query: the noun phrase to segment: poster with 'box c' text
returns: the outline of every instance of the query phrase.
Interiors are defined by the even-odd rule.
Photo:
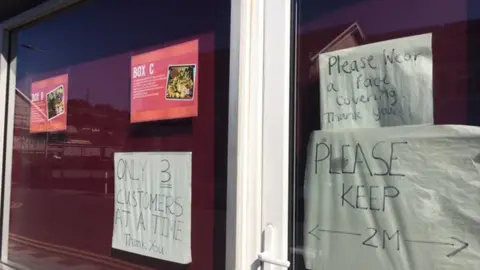
[[[433,124],[433,102],[432,79],[433,74],[431,34],[425,34],[401,38],[325,53],[319,56],[320,78],[320,113],[322,129],[361,128],[427,124]]]
[[[198,85],[199,40],[195,39],[190,41],[132,56],[131,61],[131,123],[147,122],[152,121],[185,118],[194,117],[198,115],[198,98],[199,90]]]
[[[132,153],[115,153],[114,157],[115,167],[115,201],[112,248],[136,254],[181,264],[187,264],[192,261],[191,252],[191,190],[192,164],[191,152],[136,152]]]

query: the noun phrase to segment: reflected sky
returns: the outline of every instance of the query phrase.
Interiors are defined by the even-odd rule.
[[[142,0],[139,6],[135,0],[103,0],[101,1],[85,1],[69,9],[50,16],[39,23],[28,26],[17,32],[19,45],[17,49],[18,64],[17,71],[17,87],[28,96],[31,82],[36,80],[66,72],[76,72],[70,77],[71,89],[69,98],[85,98],[87,95],[92,103],[109,104],[118,108],[127,109],[129,105],[130,56],[145,49],[166,46],[199,35],[210,33],[215,36],[215,43],[208,48],[202,47],[203,52],[229,48],[229,31],[230,25],[225,23],[230,17],[228,1],[209,0],[205,1],[190,1],[186,3],[172,1]],[[211,15],[207,16],[198,10],[208,10]]]
[[[425,27],[438,26],[451,23],[480,19],[480,1],[472,0],[358,0],[346,0],[328,1],[306,0],[299,0],[300,9],[299,19],[300,23],[300,32],[304,33],[318,29],[328,28],[344,24],[349,24],[358,22],[367,35],[372,34],[382,34],[398,30],[416,29]]]

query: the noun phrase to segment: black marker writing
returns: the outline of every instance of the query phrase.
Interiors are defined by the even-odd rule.
[[[353,60],[346,60],[337,55],[338,56],[333,56],[329,57],[328,64],[328,70],[330,75],[335,72],[339,74],[343,73],[350,74],[353,72],[358,72],[365,69],[375,69],[377,68],[374,63],[374,56],[372,55]]]
[[[160,162],[166,166],[161,172],[167,176],[165,178],[161,180],[163,183],[168,182],[171,180],[170,166],[170,162],[168,160],[164,159]]]
[[[354,185],[349,185],[342,182],[342,190],[340,196],[341,203],[342,207],[350,206],[351,208],[356,209],[374,211],[380,211],[385,212],[387,207],[387,201],[392,201],[400,195],[400,191],[396,187],[392,186],[386,186],[382,187],[378,186]],[[376,202],[381,199],[381,209],[378,202]]]
[[[358,168],[363,167],[370,176],[404,176],[404,174],[399,172],[397,168],[398,158],[396,152],[399,147],[408,147],[408,143],[405,141],[393,142],[388,143],[384,141],[376,142],[371,149],[365,147],[358,143],[354,145],[346,144],[335,145],[322,142],[320,143],[316,143],[315,152],[315,174],[318,174],[321,165],[327,162],[328,170],[329,174],[356,174]],[[350,157],[353,150],[355,146],[353,160]],[[370,165],[375,163],[382,165],[371,167]],[[338,153],[338,152],[342,153],[338,156],[334,156],[332,153]],[[342,162],[342,166],[338,166],[338,160]],[[335,147],[341,148],[335,152]],[[345,162],[350,160],[354,162]]]
[[[417,60],[421,54],[420,52],[410,53],[409,52],[399,53],[396,49],[393,49],[389,50],[383,50],[384,63],[385,65],[390,64],[401,64],[405,62],[413,62],[417,61]]]
[[[378,248],[378,245],[376,245],[371,242],[371,238],[372,239],[374,238],[378,231],[376,228],[368,228],[366,229],[371,231],[371,235],[362,243],[363,245],[375,248]]]
[[[345,120],[352,120],[356,121],[360,119],[362,119],[361,113],[360,112],[342,113],[338,113],[328,112],[324,114],[324,117],[326,117],[326,121],[329,123],[337,122],[341,122]]]
[[[386,86],[386,85],[390,85],[390,82],[388,78],[387,73],[386,73],[381,77],[366,77],[362,74],[358,75],[356,79],[356,89],[366,88],[370,88],[374,87],[379,89]]]
[[[338,92],[338,91],[333,83],[329,83],[327,87],[327,92],[331,92],[333,91]]]
[[[115,210],[115,226],[121,227],[130,233],[122,235],[127,246],[144,249],[151,252],[162,254],[166,251],[163,244],[172,241],[185,241],[182,239],[185,229],[185,221],[183,220],[185,199],[174,192],[171,192],[174,186],[175,171],[170,160],[165,158],[160,160],[154,161],[148,159],[140,160],[133,158],[120,158],[115,165],[115,171],[116,181],[121,180],[115,191],[115,203],[117,208]],[[161,242],[158,238],[145,240],[145,235],[150,235],[150,232],[162,238],[168,238]]]
[[[387,117],[392,116],[398,116],[403,114],[403,110],[400,108],[392,107],[388,107],[386,108],[372,108],[372,112],[374,116],[374,120],[378,122]]]
[[[147,248],[145,242],[142,240],[137,239],[132,236],[131,234],[127,233],[125,235],[124,233],[125,241],[125,245],[128,247],[134,247],[146,250]]]
[[[136,228],[138,232],[141,228],[144,232],[146,229],[145,224],[143,218],[143,214],[141,211],[137,219],[137,223]]]
[[[392,142],[390,146],[391,146],[390,157],[390,168],[389,175],[396,176],[405,176],[404,174],[396,173],[392,173],[392,165],[394,160],[398,160],[398,159],[394,154],[394,146],[397,145],[406,145],[409,143],[405,141],[402,142]]]
[[[183,215],[183,208],[182,197],[178,196],[173,196],[157,193],[151,193],[141,190],[127,190],[119,189],[116,194],[116,203],[124,205],[131,207],[138,207],[145,210],[149,210],[157,212],[170,214],[179,217]]]
[[[387,230],[383,230],[383,235],[380,236],[382,245],[381,248],[386,250],[387,246],[387,241],[395,241],[396,245],[396,250],[399,251],[400,249],[400,232],[401,231],[397,230],[391,235],[389,234]],[[369,233],[365,241],[363,241],[362,245],[367,246],[373,248],[379,248],[379,245],[374,243],[373,240],[378,233],[378,229],[376,228],[367,228],[367,231],[369,231]],[[395,239],[393,238],[396,237]]]
[[[339,95],[335,98],[336,104],[339,107],[349,106],[353,105],[366,104],[373,102],[379,105],[385,104],[388,106],[395,106],[398,101],[398,96],[395,90],[382,89],[380,90],[375,90],[371,93],[367,94],[363,94],[355,93],[351,95]],[[378,115],[381,112],[377,112]]]
[[[120,224],[120,226],[125,227],[125,228],[129,226],[129,220],[130,211],[118,209],[116,209],[115,214],[115,225]]]

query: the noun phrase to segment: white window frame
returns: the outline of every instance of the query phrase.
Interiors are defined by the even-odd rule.
[[[263,263],[263,269],[287,269],[279,264],[288,265],[289,209],[289,192],[290,94],[291,28],[292,0],[246,0],[237,2],[239,6],[232,5],[232,11],[236,9],[240,10],[240,20],[244,20],[240,25],[233,22],[235,16],[232,12],[232,49],[234,45],[233,38],[237,35],[235,31],[240,31],[241,43],[240,43],[238,71],[231,69],[230,82],[230,92],[234,87],[238,87],[238,113],[237,152],[229,151],[229,155],[235,155],[237,159],[229,158],[234,164],[230,162],[229,173],[238,177],[229,176],[227,216],[227,237],[233,237],[227,243],[227,254],[235,257],[227,260],[227,269],[258,269]],[[240,29],[234,29],[234,25],[238,25]]]
[[[275,261],[270,263],[264,262],[264,269],[287,269],[278,265],[288,262],[289,228],[289,188],[290,162],[291,90],[291,66],[292,0],[266,0],[265,11],[265,21],[264,88],[263,141],[263,161],[262,224],[264,239],[264,251]],[[267,231],[269,225],[273,231]]]
[[[226,269],[256,269],[263,264],[258,255],[266,251],[270,258],[285,262],[288,258],[288,214],[290,83],[290,66],[291,0],[231,0],[230,78],[229,95],[227,202]],[[9,40],[9,32],[59,10],[63,9],[83,0],[50,0],[9,20],[0,23],[0,123],[0,140],[4,146],[1,158],[0,169],[3,174],[0,198],[2,202],[1,262],[8,263],[8,240],[9,230],[14,108],[15,100],[16,56],[9,61],[9,46],[15,47],[15,40]],[[274,242],[271,249],[265,251],[264,230],[269,224],[274,228],[273,237]],[[285,269],[270,263],[264,263],[264,269]]]

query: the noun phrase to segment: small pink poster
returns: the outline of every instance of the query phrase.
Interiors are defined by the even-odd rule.
[[[30,122],[30,132],[34,133],[60,131],[66,130],[67,124],[68,77],[68,73],[62,75],[38,81],[32,83],[31,88],[31,99]]]

